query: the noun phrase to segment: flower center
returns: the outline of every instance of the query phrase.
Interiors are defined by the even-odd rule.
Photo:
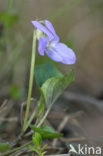
[[[50,50],[54,49],[57,42],[53,41],[51,41],[47,44],[46,48],[49,50]]]

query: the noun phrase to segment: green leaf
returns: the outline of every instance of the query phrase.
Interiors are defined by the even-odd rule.
[[[31,126],[31,127],[34,131],[34,133],[37,132],[41,135],[43,139],[57,138],[64,136],[62,135],[64,134],[58,133],[52,128],[48,126],[42,126],[38,128],[34,127],[36,126]]]
[[[6,151],[10,149],[10,147],[9,143],[0,143],[0,151],[2,152]]]
[[[58,71],[56,67],[52,64],[43,64],[41,65],[37,65],[35,68],[35,78],[38,86],[41,87],[44,82],[50,78],[53,77],[57,76],[60,77],[62,76],[62,73]]]
[[[29,148],[38,154],[39,154],[38,149],[37,149],[31,145],[29,145]]]
[[[18,99],[20,95],[20,90],[18,86],[17,85],[13,85],[11,86],[9,92],[10,90],[10,94],[14,99]]]
[[[12,98],[16,99],[21,98],[22,95],[23,97],[24,91],[25,93],[24,89],[19,87],[18,85],[14,84],[11,86],[10,85],[9,92],[11,97],[12,95]]]
[[[32,140],[35,146],[40,147],[41,143],[42,143],[42,139],[41,134],[40,135],[37,131],[35,132],[34,133],[32,137]]]
[[[64,91],[68,86],[68,85],[74,81],[74,72],[72,69],[71,71],[60,77],[53,77],[49,79],[42,85],[41,90],[43,94],[45,101],[47,105],[47,106],[51,107],[56,101],[59,97]]]
[[[12,26],[18,19],[18,16],[16,15],[8,14],[8,12],[1,12],[0,15],[0,19],[6,27]]]

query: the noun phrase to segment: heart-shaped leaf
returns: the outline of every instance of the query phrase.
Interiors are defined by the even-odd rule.
[[[63,76],[61,72],[59,72],[59,70],[52,64],[40,64],[42,65],[38,65],[35,67],[35,71],[34,75],[35,73],[35,78],[38,86],[41,87],[43,83],[47,80],[52,77],[58,76],[59,77]]]
[[[49,79],[42,85],[41,90],[44,97],[45,101],[47,105],[47,106],[51,107],[56,101],[59,97],[64,91],[68,86],[68,85],[74,81],[74,72],[72,69],[71,71],[62,76],[58,77],[53,77]]]

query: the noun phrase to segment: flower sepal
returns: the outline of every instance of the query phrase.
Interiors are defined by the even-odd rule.
[[[45,36],[42,31],[41,31],[37,29],[36,32],[36,38],[39,40],[41,36]]]

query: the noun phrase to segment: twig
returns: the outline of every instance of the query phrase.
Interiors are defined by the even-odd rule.
[[[57,130],[59,132],[61,132],[65,126],[67,124],[68,120],[72,119],[76,117],[82,113],[81,111],[80,111],[76,113],[72,113],[71,115],[66,115],[60,124]],[[53,147],[55,147],[57,143],[57,139],[54,139],[53,144],[52,142]]]
[[[63,95],[64,98],[69,100],[70,102],[70,100],[74,101],[78,101],[86,103],[85,107],[86,105],[86,107],[90,107],[90,104],[95,105],[99,110],[103,111],[103,99],[102,101],[97,99],[93,97],[87,96],[89,95],[84,95],[77,93],[69,92],[65,92],[64,97]]]
[[[63,130],[63,129],[67,123],[69,119],[70,117],[71,119],[70,115],[66,115],[63,120],[60,124],[57,131],[59,132]]]
[[[0,118],[0,122],[6,121],[9,122],[17,122],[18,121],[17,117],[13,117],[9,118]]]
[[[19,142],[27,138],[33,134],[33,130],[30,131],[24,135],[25,134],[20,134],[13,142],[12,140],[11,147],[11,148],[15,147]]]
[[[7,156],[11,155],[11,154],[16,152],[31,144],[33,142],[31,141],[19,147],[5,153],[1,154],[1,156]]]
[[[68,143],[72,142],[85,141],[87,139],[85,137],[77,138],[64,138],[64,137],[59,139],[64,142],[70,142]]]
[[[5,99],[0,107],[0,113],[6,104],[8,100],[6,99]]]

